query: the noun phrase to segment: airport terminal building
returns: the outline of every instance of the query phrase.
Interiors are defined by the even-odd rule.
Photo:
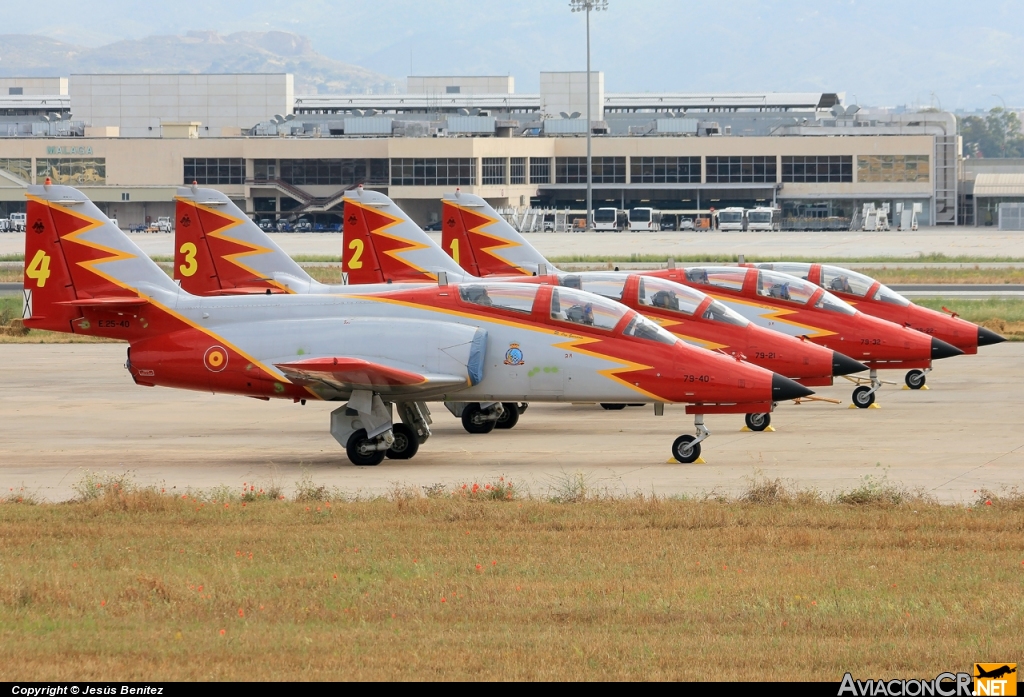
[[[441,195],[457,188],[483,196],[499,209],[583,212],[586,186],[586,73],[541,73],[539,93],[516,94],[512,77],[409,77],[406,95],[294,95],[290,74],[173,75],[72,75],[66,78],[0,78],[0,218],[24,208],[24,186],[46,179],[77,186],[127,229],[173,214],[174,187],[194,182],[222,190],[256,218],[302,218],[328,228],[339,223],[343,191],[361,184],[386,193],[423,225],[438,220]],[[695,217],[731,206],[777,206],[784,227],[799,229],[851,229],[864,203],[917,208],[920,225],[974,224],[972,202],[963,194],[961,149],[954,116],[940,112],[904,114],[875,113],[846,104],[843,93],[605,93],[602,73],[591,73],[594,206],[627,209],[647,205],[671,215]]]

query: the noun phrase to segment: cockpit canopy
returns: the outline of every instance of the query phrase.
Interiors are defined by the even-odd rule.
[[[572,288],[559,286],[551,288],[549,315],[552,321],[611,332],[616,328],[624,318],[628,319],[623,330],[624,335],[671,345],[679,341],[676,337],[659,326],[616,301],[593,293]],[[473,283],[459,285],[460,299],[470,304],[529,315],[533,312],[537,297],[542,286],[538,284],[494,283]],[[623,275],[622,284],[626,281]]]

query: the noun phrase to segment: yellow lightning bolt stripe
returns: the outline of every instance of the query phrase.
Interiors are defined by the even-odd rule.
[[[386,255],[431,279],[436,281],[438,276],[399,255],[429,249],[430,245],[410,240],[396,235],[388,234],[386,230],[406,222],[404,219],[392,215],[378,208],[361,204],[346,198],[346,203],[365,210],[371,210],[376,214],[387,218],[391,221],[383,227],[369,230],[370,235],[377,235],[405,245],[405,248],[383,251]]]
[[[645,314],[644,316],[656,322],[674,335],[687,342],[712,351],[728,348],[728,345],[721,344],[708,340],[690,336],[690,335],[676,331],[675,327],[684,326],[685,322],[661,317],[650,314]]]
[[[449,201],[448,203],[458,209],[467,211],[473,215],[485,218],[488,222],[476,226],[467,230],[468,233],[474,233],[498,243],[491,246],[481,246],[479,251],[487,254],[509,266],[525,276],[533,276],[531,272],[519,266],[496,252],[523,246],[519,243],[483,231],[482,228],[498,223],[499,221],[483,213],[459,205]]]
[[[61,238],[63,240],[69,240],[111,255],[110,257],[86,262],[78,262],[78,265],[106,279],[115,285],[137,295],[174,318],[208,336],[215,341],[233,350],[251,363],[258,366],[271,375],[277,374],[285,382],[292,383],[279,371],[269,367],[242,349],[206,328],[199,325],[148,295],[116,278],[108,275],[92,267],[96,264],[138,258],[136,255],[92,242],[76,238],[87,231],[95,229],[106,224],[79,213],[68,210],[61,205],[60,210],[89,223],[87,227]],[[53,207],[57,204],[28,194],[29,198],[49,207]]]
[[[622,378],[620,374],[653,369],[653,366],[645,365],[617,357],[613,357],[583,348],[583,346],[600,341],[600,339],[579,337],[553,346],[566,351],[571,351],[609,361],[618,362],[620,366],[597,371],[601,375],[638,393],[660,402],[670,401],[661,396],[643,389],[637,385]]]
[[[565,336],[570,340],[553,345],[553,347],[568,351],[574,351],[600,359],[620,363],[619,367],[596,371],[602,375],[656,401],[667,401],[662,397],[646,391],[631,383],[617,376],[622,373],[653,369],[653,367],[581,348],[583,345],[600,341],[600,339],[584,337],[552,328],[508,320],[475,313],[436,307],[420,303],[376,296],[349,295],[345,297],[376,301],[418,309],[504,325],[554,336]]]
[[[275,253],[273,249],[236,238],[227,236],[226,232],[252,221],[237,219],[211,207],[203,205],[191,199],[177,197],[178,199],[194,205],[197,209],[201,209],[218,217],[233,220],[232,224],[210,233],[204,233],[208,236],[242,246],[248,247],[248,250],[224,255],[222,258],[249,273],[256,279],[264,279],[265,274],[252,268],[240,260],[244,257]],[[295,293],[295,291],[283,284],[271,279],[265,279],[271,284],[287,293]]]
[[[66,240],[110,255],[109,257],[77,262],[77,265],[119,287],[135,291],[96,267],[99,264],[133,259],[137,256],[126,251],[110,248],[79,237],[102,226],[101,222],[56,203],[33,195],[27,195],[28,198],[42,205],[58,210],[63,213],[86,223],[86,226],[74,232],[62,237],[57,233],[62,241]]]
[[[798,309],[789,310],[758,302],[729,295],[715,294],[704,290],[709,296],[726,303],[736,303],[764,310],[771,310],[767,313],[759,313],[760,316],[766,319],[774,319],[788,325],[808,330],[805,334],[809,338],[832,336],[838,333],[829,330],[785,319],[785,316],[797,313]]]

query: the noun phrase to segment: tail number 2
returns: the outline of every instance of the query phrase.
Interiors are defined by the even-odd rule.
[[[179,271],[185,277],[190,277],[195,274],[198,268],[198,264],[196,259],[197,249],[196,245],[191,242],[186,242],[180,246],[179,252],[184,255],[184,264],[179,265]]]
[[[51,257],[42,250],[38,250],[30,263],[25,270],[25,276],[36,281],[36,288],[43,288],[51,273],[49,267]]]
[[[348,248],[354,252],[348,263],[349,269],[360,269],[363,265],[361,259],[364,249],[364,244],[362,240],[354,239],[349,243]]]

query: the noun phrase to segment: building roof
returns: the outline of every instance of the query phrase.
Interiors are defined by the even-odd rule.
[[[979,173],[975,181],[974,190],[974,197],[1024,197],[1024,173]]]

